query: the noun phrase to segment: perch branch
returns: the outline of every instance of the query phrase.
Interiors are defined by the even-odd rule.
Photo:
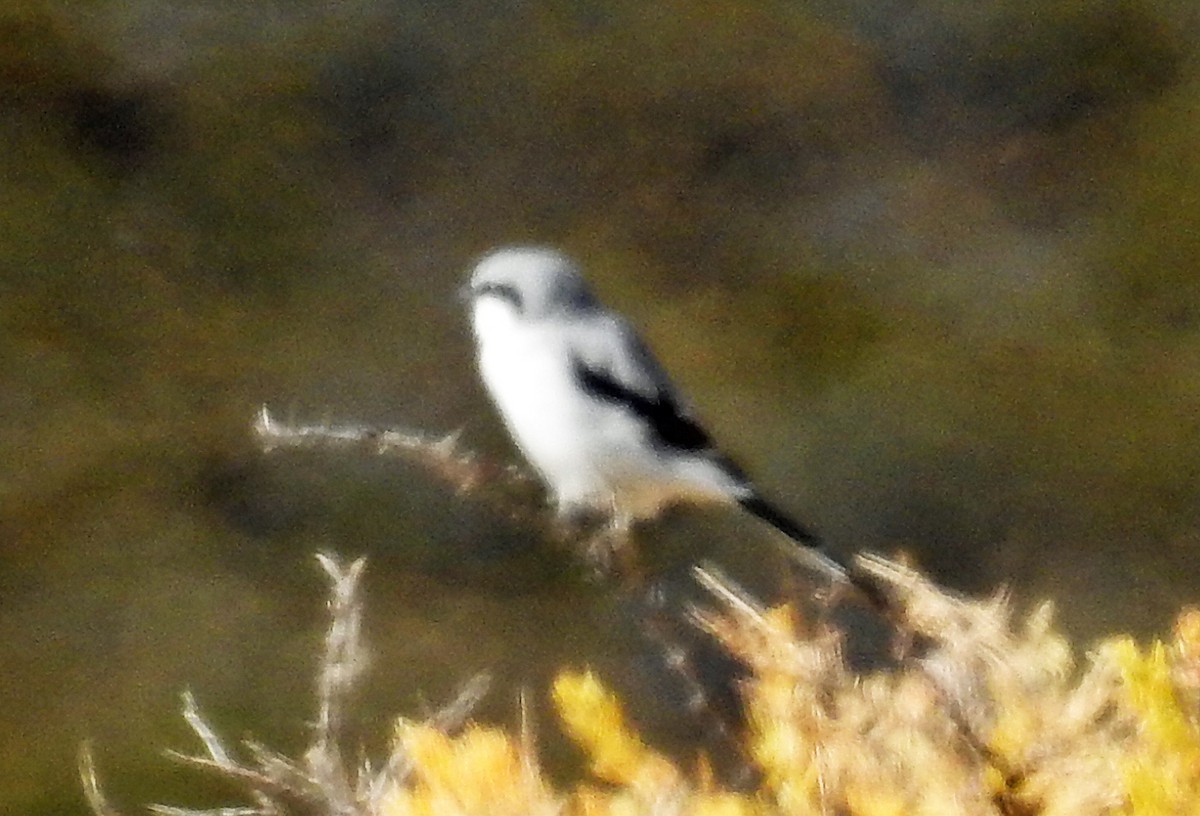
[[[321,423],[307,424],[280,421],[264,405],[256,416],[253,429],[263,450],[269,452],[279,449],[318,449],[363,448],[378,454],[393,456],[422,465],[460,493],[473,492],[489,487],[499,489],[509,494],[523,494],[529,497],[537,496],[540,507],[541,495],[534,477],[515,465],[497,463],[459,445],[460,431],[439,435],[404,429],[383,429],[362,425]]]

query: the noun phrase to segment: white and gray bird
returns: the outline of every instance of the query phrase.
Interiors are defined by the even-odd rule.
[[[480,375],[513,440],[550,490],[562,515],[588,510],[609,514],[618,527],[658,515],[666,506],[681,502],[735,503],[806,547],[820,547],[817,537],[762,498],[743,471],[716,450],[708,433],[699,425],[649,350],[624,318],[601,304],[591,292],[578,267],[564,254],[552,248],[517,246],[497,249],[483,256],[473,269],[466,292],[470,299]]]

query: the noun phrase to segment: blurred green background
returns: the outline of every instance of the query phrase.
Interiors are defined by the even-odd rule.
[[[179,691],[190,686],[218,726],[293,751],[303,743],[325,589],[310,555],[318,549],[368,557],[368,629],[377,663],[361,704],[364,740],[383,743],[386,714],[418,714],[480,668],[497,672],[493,711],[511,722],[522,683],[539,692],[554,666],[590,663],[664,695],[629,603],[611,587],[583,583],[569,557],[408,466],[349,454],[258,454],[248,428],[261,403],[286,416],[446,430],[462,427],[471,447],[513,456],[472,372],[468,326],[453,293],[476,254],[513,240],[559,244],[582,260],[603,296],[633,317],[711,428],[765,489],[844,549],[906,550],[948,586],[979,593],[1007,583],[1021,603],[1049,597],[1080,644],[1109,631],[1159,632],[1200,587],[1200,15],[1193,0],[868,0],[631,2],[8,0],[0,14],[0,526],[0,811],[29,814],[82,813],[73,759],[80,740],[91,737],[109,793],[120,803],[222,801],[158,755],[194,744],[177,714]],[[643,533],[644,546],[754,566],[767,533],[745,520],[682,513]]]

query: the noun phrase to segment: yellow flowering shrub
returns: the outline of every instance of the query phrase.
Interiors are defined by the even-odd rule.
[[[830,624],[809,625],[790,604],[765,608],[716,576],[698,573],[716,599],[712,609],[694,611],[692,619],[748,668],[741,687],[744,719],[738,737],[749,771],[736,789],[721,785],[702,756],[683,763],[657,752],[628,723],[619,700],[592,672],[563,671],[549,691],[562,728],[586,753],[588,777],[566,785],[552,783],[541,771],[532,737],[470,722],[464,705],[424,722],[399,721],[390,755],[382,765],[348,769],[337,746],[343,699],[360,653],[356,585],[362,562],[345,569],[328,558],[322,562],[336,582],[325,668],[330,681],[322,687],[320,723],[313,746],[296,762],[255,745],[250,752],[256,764],[241,764],[202,720],[191,697],[185,697],[185,716],[207,747],[207,754],[183,759],[246,786],[256,806],[235,812],[327,816],[1001,816],[1200,816],[1200,610],[1184,609],[1170,639],[1141,646],[1123,635],[1107,639],[1080,661],[1055,627],[1048,604],[1014,625],[1004,596],[976,602],[947,594],[907,567],[880,559],[863,559],[860,566],[888,592],[891,619],[906,647],[889,664],[867,673],[851,670],[841,655],[841,634]],[[99,816],[115,816],[99,789],[89,756],[81,764],[88,799]]]
[[[393,786],[382,800],[381,816],[434,816],[438,814],[488,814],[499,816],[558,812],[557,798],[540,776],[533,758],[525,754],[515,741],[498,729],[470,726],[454,738],[429,725],[401,721],[397,727],[395,752],[411,763],[412,773],[404,786]]]

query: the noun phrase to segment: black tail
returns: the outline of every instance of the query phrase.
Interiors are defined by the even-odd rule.
[[[887,611],[887,600],[876,586],[865,578],[849,563],[840,557],[830,553],[824,542],[813,532],[758,495],[752,493],[737,500],[740,506],[748,512],[778,530],[806,550],[796,553],[797,558],[828,573],[837,580],[846,581],[865,596],[870,603],[881,611]]]
[[[751,514],[775,528],[797,543],[815,549],[825,549],[824,544],[816,534],[778,509],[756,494],[752,494],[738,500],[741,507]]]

